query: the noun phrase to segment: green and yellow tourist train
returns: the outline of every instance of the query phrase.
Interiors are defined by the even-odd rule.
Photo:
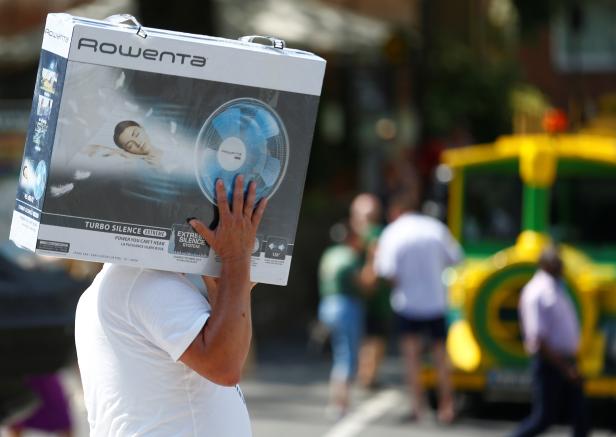
[[[450,171],[448,225],[464,247],[467,261],[445,275],[450,287],[450,327],[447,346],[454,371],[453,378],[456,388],[461,391],[498,394],[528,391],[530,379],[527,369],[528,357],[523,348],[517,310],[520,290],[533,275],[541,248],[551,239],[561,244],[566,287],[576,307],[582,331],[578,362],[585,379],[585,391],[591,397],[616,397],[616,136],[580,133],[516,135],[502,137],[492,144],[472,146],[446,151],[442,160]],[[429,372],[425,376],[428,384],[433,377]]]

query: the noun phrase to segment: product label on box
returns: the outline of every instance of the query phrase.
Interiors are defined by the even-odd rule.
[[[78,229],[91,230],[123,235],[128,235],[166,240],[169,239],[170,233],[169,229],[151,227],[147,226],[124,223],[95,219],[90,219],[54,214],[43,213],[42,223],[58,226],[67,227]]]
[[[30,117],[29,126],[19,178],[15,211],[25,215],[38,222],[42,210],[48,178],[50,162],[54,140],[56,122],[58,117],[67,60],[53,53],[42,50],[41,54]],[[22,219],[21,221],[12,223],[12,226],[20,226],[19,230],[11,230],[11,238],[20,246],[31,248],[37,237],[36,233],[29,235]],[[29,226],[34,230],[38,231],[38,227]]]
[[[47,18],[43,36],[43,48],[44,50],[61,56],[67,59],[69,52],[70,45],[73,29],[73,18],[68,14],[63,14],[56,13],[52,14],[49,14]]]
[[[209,254],[209,247],[203,238],[198,233],[194,231],[190,225],[186,224],[175,224],[172,228],[171,237],[169,247],[169,253],[176,254],[180,254],[207,257]]]
[[[220,260],[209,250],[207,256],[178,253],[169,249],[172,242],[158,239],[113,234],[105,232],[40,224],[40,237],[37,250],[42,254],[100,262],[110,262],[156,269],[217,276],[221,267]],[[282,258],[265,258],[263,250],[253,252],[251,263],[251,281],[283,285],[287,283],[292,258],[289,254]]]
[[[17,199],[40,211],[45,197],[45,190],[48,177],[50,160],[54,143],[55,127],[58,116],[67,62],[64,58],[49,52],[42,51],[41,55],[31,113],[29,127],[19,181]]]
[[[13,212],[9,238],[19,246],[27,249],[34,252],[36,248],[37,236],[40,225],[38,219],[34,219],[29,215],[20,212],[19,207],[24,207],[18,203],[18,207]]]
[[[70,244],[65,242],[49,241],[45,240],[37,240],[37,249],[48,251],[64,253],[69,253]]]
[[[181,42],[171,36],[152,33],[145,39],[139,36],[131,29],[112,32],[104,28],[76,25],[71,43],[70,56],[73,60],[90,64],[96,64],[201,79],[312,95],[316,96],[320,95],[325,65],[305,56],[291,56],[283,54],[278,50],[258,45],[253,51],[239,43],[231,44],[213,40],[208,45],[188,37],[181,38]],[[234,65],[230,69],[230,59]]]

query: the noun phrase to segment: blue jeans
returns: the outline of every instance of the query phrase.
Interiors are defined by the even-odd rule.
[[[363,322],[363,307],[360,298],[343,295],[332,295],[322,298],[319,307],[319,320],[329,328],[331,333],[331,341],[333,356],[333,363],[331,377],[336,380],[345,382],[349,381],[354,377],[357,370],[358,353],[362,334]]]
[[[520,425],[512,436],[519,437],[535,436],[547,430],[557,419],[560,407],[568,407],[568,417],[573,427],[573,436],[582,437],[588,435],[589,425],[584,396],[581,385],[574,384],[568,379],[556,368],[546,360],[536,355],[531,361],[533,391],[532,412]]]

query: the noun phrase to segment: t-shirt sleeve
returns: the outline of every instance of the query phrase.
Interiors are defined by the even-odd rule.
[[[453,236],[447,227],[443,225],[442,230],[442,241],[447,263],[449,265],[455,265],[463,260],[463,254],[462,249],[459,243]]]
[[[135,282],[131,289],[128,301],[131,320],[135,327],[144,337],[163,350],[176,362],[200,332],[210,315],[211,308],[206,299],[193,284],[178,274],[149,271],[145,271]]]

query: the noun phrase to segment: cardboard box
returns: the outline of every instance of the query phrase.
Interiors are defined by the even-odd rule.
[[[10,238],[18,245],[41,254],[102,262],[111,262],[172,271],[218,275],[221,263],[200,237],[184,221],[189,217],[197,217],[207,224],[216,220],[213,190],[215,178],[222,178],[228,187],[239,172],[257,183],[257,196],[271,199],[255,241],[251,275],[253,281],[283,285],[287,283],[306,172],[326,61],[310,53],[278,47],[97,21],[52,13],[47,20]]]

